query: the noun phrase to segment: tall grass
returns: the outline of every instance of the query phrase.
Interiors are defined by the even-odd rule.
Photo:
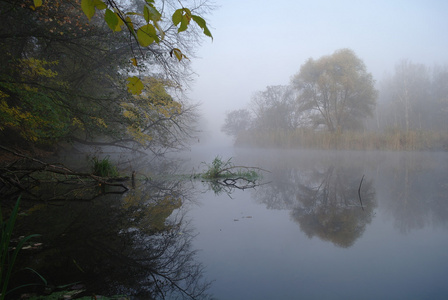
[[[92,157],[92,173],[95,175],[103,177],[116,177],[119,175],[117,170],[115,166],[110,162],[109,156],[107,156],[100,160],[96,157]]]
[[[231,158],[225,161],[217,155],[210,165],[205,163],[208,168],[206,172],[202,174],[202,178],[207,179],[233,178],[243,178],[248,181],[255,180],[261,176],[256,170],[257,168],[241,166],[236,166],[231,162]]]

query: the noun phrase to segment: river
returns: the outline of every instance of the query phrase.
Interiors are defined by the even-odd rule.
[[[217,155],[237,165],[258,167],[265,170],[258,186],[245,190],[228,187],[216,188],[191,176],[168,176],[164,179],[148,179],[123,195],[110,194],[87,201],[25,204],[27,216],[21,217],[18,229],[23,234],[40,233],[42,246],[23,253],[20,266],[29,266],[55,285],[80,281],[88,292],[103,294],[131,294],[136,299],[162,298],[173,299],[191,296],[195,298],[230,299],[447,299],[448,293],[448,153],[440,152],[327,151],[307,150],[267,150],[220,148],[202,148],[197,146],[190,151],[176,155],[176,164],[161,164],[160,169],[150,171],[171,174],[198,174]],[[40,280],[29,274],[20,276],[23,282]]]

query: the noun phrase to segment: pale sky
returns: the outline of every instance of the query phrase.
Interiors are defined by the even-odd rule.
[[[216,0],[218,8],[206,17],[215,40],[205,39],[192,64],[194,71],[198,74],[189,94],[190,98],[201,103],[201,112],[207,121],[207,130],[216,138],[222,138],[220,131],[227,111],[247,107],[253,94],[271,85],[289,85],[290,78],[300,70],[300,66],[310,57],[317,59],[324,55],[329,55],[340,48],[351,48],[362,61],[378,82],[385,72],[393,72],[395,64],[404,59],[431,67],[436,63],[442,65],[448,64],[448,1],[444,0],[399,1],[395,0],[360,0],[354,1],[324,0],[304,1],[282,0],[269,1],[249,0]]]

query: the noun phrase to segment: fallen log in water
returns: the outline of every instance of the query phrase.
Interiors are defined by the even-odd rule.
[[[102,187],[115,187],[120,188],[119,193],[124,193],[130,189],[122,182],[129,180],[131,177],[105,177],[86,172],[77,172],[67,167],[60,163],[48,163],[36,158],[31,157],[18,151],[0,145],[0,149],[10,153],[17,157],[17,159],[0,167],[0,191],[3,195],[5,190],[16,190],[31,195],[29,196],[38,197],[30,190],[34,187],[44,182],[48,181],[49,174],[51,174],[51,181],[58,183],[81,184],[85,185],[90,182]]]

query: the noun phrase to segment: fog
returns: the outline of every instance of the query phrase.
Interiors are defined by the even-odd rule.
[[[436,64],[443,65],[448,63],[448,42],[446,38],[448,2],[439,0],[425,1],[334,1],[327,0],[309,1],[288,1],[284,0],[263,2],[251,0],[245,1],[216,1],[218,8],[206,17],[215,39],[204,41],[197,53],[198,57],[192,60],[192,66],[197,75],[190,94],[190,98],[201,103],[201,111],[203,118],[204,137],[200,140],[218,144],[231,144],[232,140],[220,131],[227,111],[243,108],[249,103],[252,95],[271,85],[286,85],[290,83],[290,78],[300,70],[300,66],[310,57],[317,59],[324,55],[331,55],[336,49],[347,48],[353,50],[366,66],[378,83],[385,74],[393,71],[395,65],[404,59],[431,67]]]

